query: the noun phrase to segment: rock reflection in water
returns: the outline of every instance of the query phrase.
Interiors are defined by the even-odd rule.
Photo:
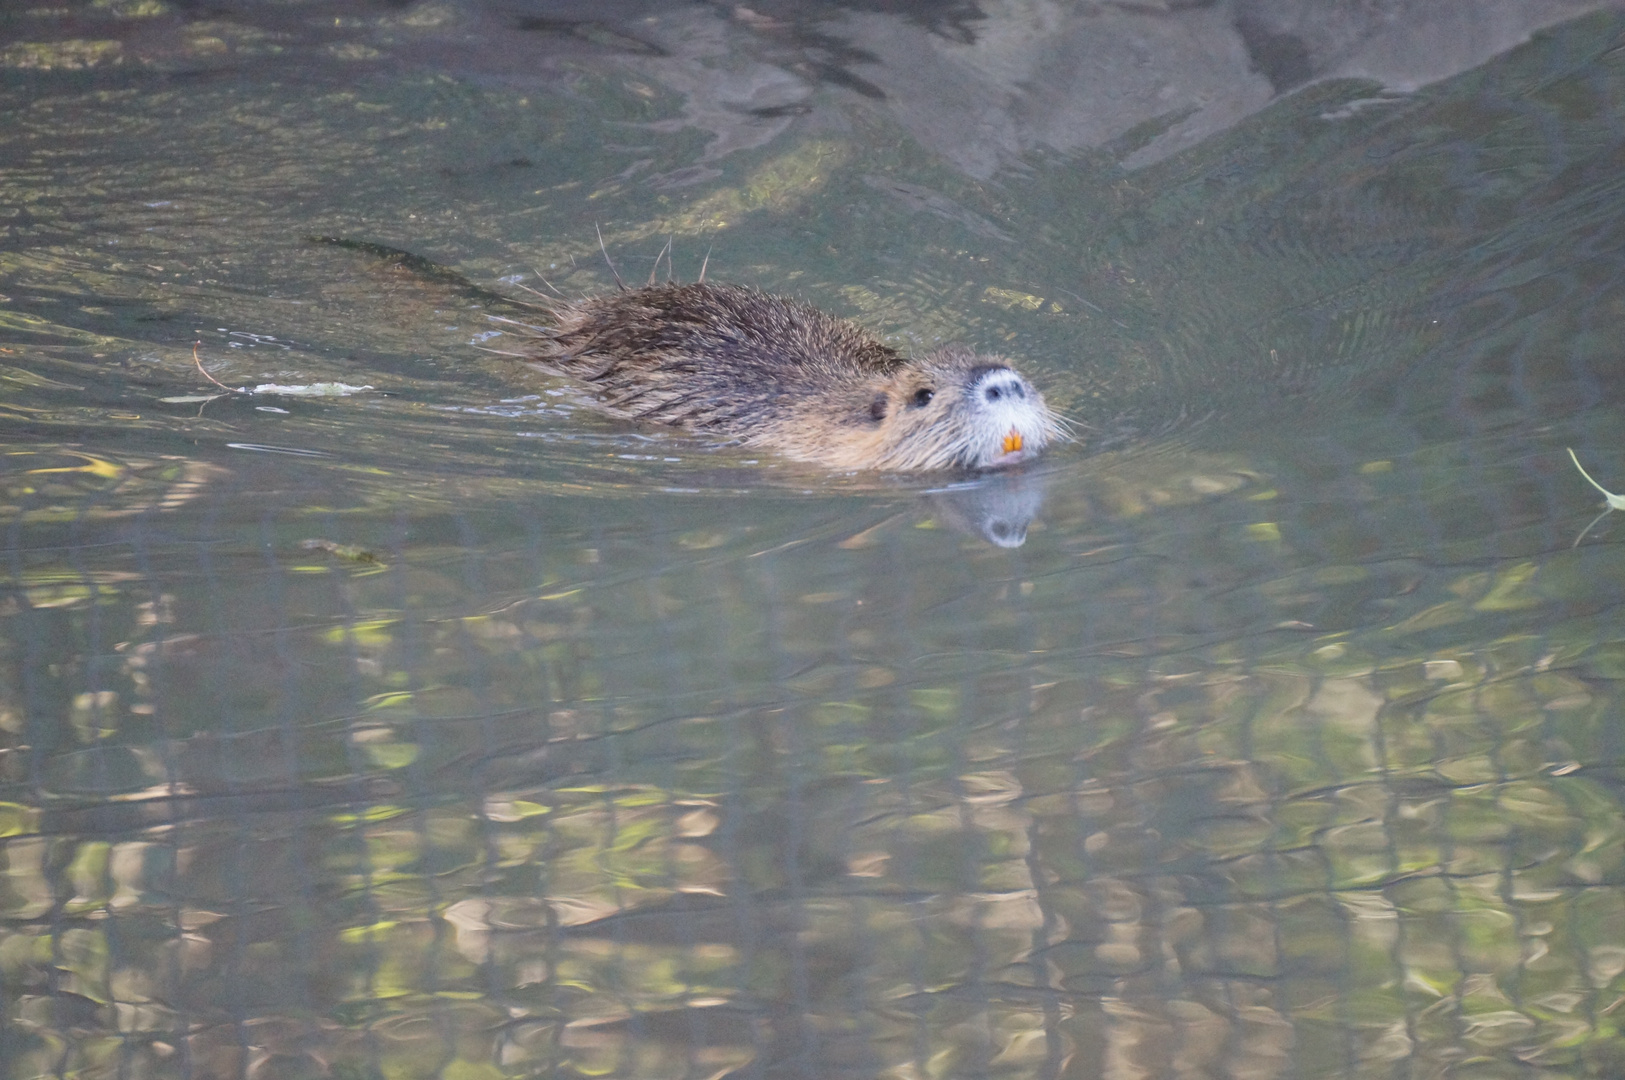
[[[69,69],[127,64],[164,70],[214,70],[276,56],[342,65],[326,76],[347,82],[356,66],[397,62],[479,80],[541,84],[567,91],[586,72],[648,80],[636,92],[653,98],[656,86],[681,98],[680,116],[625,125],[624,130],[707,132],[710,140],[695,163],[641,177],[659,190],[686,186],[717,176],[717,159],[769,143],[805,116],[812,124],[845,127],[848,105],[879,109],[942,159],[982,180],[1046,147],[1064,152],[1108,147],[1130,168],[1151,164],[1232,126],[1282,94],[1316,80],[1357,77],[1401,94],[1469,69],[1517,45],[1542,28],[1610,5],[1608,0],[1483,0],[1469,5],[1413,0],[1350,4],[1326,0],[1237,0],[1233,3],[1030,0],[961,0],[944,4],[762,0],[754,4],[674,4],[640,0],[591,3],[490,0],[379,6],[352,0],[266,5],[226,1],[207,8],[153,3],[90,4],[99,40],[52,41],[60,32],[19,20],[24,44],[0,51],[0,66]],[[849,98],[833,106],[815,93],[823,85]],[[628,165],[628,177],[652,164],[644,157]],[[38,8],[28,16],[48,15],[67,8]]]
[[[650,125],[652,130],[699,129],[712,135],[703,162],[766,143],[809,112],[821,123],[840,122],[812,95],[818,83],[840,88],[882,110],[927,148],[982,180],[1040,149],[1071,151],[1111,146],[1132,132],[1138,136],[1116,150],[1131,169],[1151,164],[1231,127],[1284,93],[1320,79],[1363,78],[1402,94],[1472,68],[1528,39],[1536,30],[1608,5],[1607,0],[1486,0],[1466,6],[1410,0],[1348,5],[1328,0],[1238,0],[1234,4],[977,0],[951,4],[811,3],[763,0],[752,5],[582,4],[578,22],[546,20],[550,33],[532,35],[539,48],[577,60],[584,40],[601,46],[599,61],[632,70],[683,96],[682,116]],[[537,6],[494,0],[466,8],[469,18],[542,27],[529,13]],[[651,176],[654,184],[691,183],[716,172],[707,164],[680,178]],[[466,60],[486,68],[503,63],[501,51]]]

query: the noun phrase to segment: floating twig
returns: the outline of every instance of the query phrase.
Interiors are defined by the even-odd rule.
[[[201,341],[195,341],[193,348],[194,360],[198,370],[208,381],[229,393],[238,394],[245,394],[249,391],[229,387],[212,376],[204,369],[199,352]]]
[[[1580,463],[1572,448],[1566,448],[1577,469],[1586,481],[1604,495],[1606,502],[1606,508],[1592,520],[1579,534],[1571,547],[1576,547],[1583,538],[1603,517],[1615,510],[1625,510],[1625,496],[1610,492],[1588,474]]]

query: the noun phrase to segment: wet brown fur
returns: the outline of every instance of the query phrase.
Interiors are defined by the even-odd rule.
[[[908,360],[852,323],[791,300],[732,285],[664,283],[579,301],[547,300],[539,304],[552,325],[507,320],[525,343],[513,353],[548,371],[577,379],[591,387],[597,407],[615,417],[674,425],[836,468],[906,470],[988,465],[1003,432],[987,430],[964,400],[980,374],[1009,363],[954,346]],[[1020,423],[1027,449],[1035,453],[1061,431],[1037,393],[1029,387],[1034,420]]]

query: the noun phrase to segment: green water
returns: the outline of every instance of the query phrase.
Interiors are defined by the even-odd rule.
[[[1037,153],[979,180],[928,149],[850,78],[715,137],[690,121],[682,93],[614,60],[655,54],[624,26],[569,22],[574,48],[492,75],[512,36],[468,6],[267,5],[262,16],[181,14],[160,4],[94,4],[12,18],[0,56],[0,514],[6,571],[0,629],[0,1077],[1250,1077],[1618,1075],[1625,1066],[1625,815],[1620,532],[1573,468],[1568,445],[1603,485],[1625,491],[1618,352],[1625,312],[1625,20],[1593,15],[1408,97],[1345,79],[1308,87],[1186,151],[1131,171],[1118,163],[1157,133],[1139,129],[1096,151]],[[675,274],[755,283],[854,318],[908,351],[955,339],[1010,354],[1084,435],[1021,473],[985,477],[839,475],[594,416],[565,385],[485,354],[486,300],[313,234],[409,249],[488,287],[613,288],[594,228],[624,276],[646,278],[669,237]],[[196,367],[231,387],[369,387],[346,395],[221,392]]]

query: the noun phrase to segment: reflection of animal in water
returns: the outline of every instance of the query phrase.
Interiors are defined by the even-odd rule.
[[[912,470],[1001,467],[1031,458],[1064,432],[1038,391],[1004,359],[952,345],[909,360],[846,320],[750,288],[701,283],[659,284],[581,300],[544,299],[535,305],[549,318],[546,325],[503,319],[522,343],[504,352],[591,385],[597,407],[615,417],[664,423],[773,450],[792,458],[840,469]]]
[[[1028,527],[1042,506],[1045,493],[1039,477],[1016,472],[930,493],[930,500],[938,518],[946,525],[958,531],[986,540],[999,547],[1016,548],[1025,544]]]

